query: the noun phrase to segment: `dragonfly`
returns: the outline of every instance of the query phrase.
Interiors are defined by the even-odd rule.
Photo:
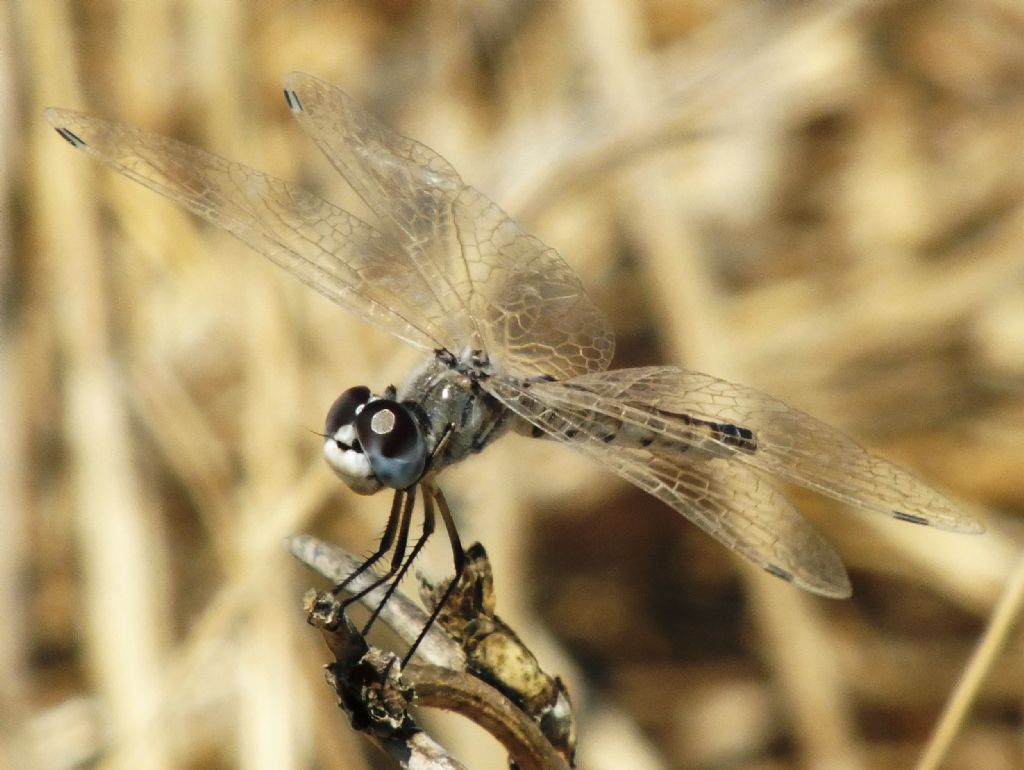
[[[836,551],[790,504],[772,481],[796,484],[852,506],[873,510],[908,523],[974,534],[983,529],[957,506],[906,471],[861,447],[836,428],[753,388],[673,365],[609,370],[615,342],[609,322],[587,294],[578,275],[556,251],[522,229],[493,200],[463,181],[450,163],[428,147],[387,128],[341,89],[305,73],[290,73],[285,80],[286,107],[377,218],[372,224],[293,184],[171,138],[64,109],[48,109],[45,116],[68,143],[112,169],[161,194],[235,236],[337,304],[425,353],[422,361],[399,386],[347,388],[329,408],[322,437],[325,461],[356,494],[392,491],[392,505],[379,546],[335,592],[391,554],[390,563],[366,591],[391,580],[373,620],[434,531],[439,512],[452,548],[455,575],[405,659],[409,658],[461,577],[466,561],[453,516],[436,478],[442,470],[479,452],[507,433],[560,441],[666,503],[720,543],[775,576],[816,594],[842,599],[852,593],[848,575]],[[418,491],[422,502],[423,530],[410,547],[409,533]]]

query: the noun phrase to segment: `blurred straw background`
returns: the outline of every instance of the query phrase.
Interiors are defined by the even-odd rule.
[[[174,136],[302,184],[358,211],[349,191],[288,115],[279,88],[287,70],[304,69],[342,86],[395,128],[428,144],[574,265],[619,334],[617,366],[675,362],[762,388],[834,424],[963,502],[989,529],[973,539],[924,531],[793,492],[797,505],[836,545],[852,571],[853,600],[820,601],[747,569],[684,520],[561,447],[511,437],[446,477],[466,542],[481,540],[493,555],[500,609],[551,669],[566,676],[581,718],[581,765],[587,768],[894,768],[914,765],[1015,567],[1024,536],[1024,7],[1012,2],[669,2],[665,0],[264,2],[11,0],[0,11],[0,760],[2,768],[368,768],[385,766],[346,725],[321,677],[326,652],[300,613],[301,594],[317,580],[287,558],[282,538],[309,531],[361,552],[375,543],[389,501],[349,494],[322,463],[316,431],[331,400],[348,385],[392,383],[414,359],[400,344],[364,326],[224,235],[75,153],[41,120],[44,106],[72,107]],[[1024,768],[1024,637],[1014,626],[959,727],[944,768]],[[441,722],[437,734],[470,768],[503,766],[500,750],[455,718]],[[450,567],[443,545],[423,565],[436,578]]]

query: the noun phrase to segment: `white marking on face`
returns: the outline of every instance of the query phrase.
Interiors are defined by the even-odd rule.
[[[338,428],[331,438],[349,447],[353,446],[357,437],[354,425],[348,423]]]
[[[382,485],[374,475],[368,459],[364,453],[351,449],[342,449],[333,437],[327,439],[324,444],[324,457],[334,472],[355,492],[359,494],[371,494],[381,489]]]

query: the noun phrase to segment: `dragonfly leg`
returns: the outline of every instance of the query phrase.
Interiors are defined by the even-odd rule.
[[[355,579],[379,561],[391,548],[403,519],[408,517],[407,502],[408,490],[396,490],[393,498],[391,510],[378,549],[349,575],[332,589],[332,594],[336,597]]]
[[[434,533],[435,525],[435,510],[433,500],[425,489],[423,496],[424,520],[422,533],[414,545],[408,557],[398,570],[382,601],[377,606],[362,632],[364,636],[384,606],[393,594],[430,536]],[[431,621],[426,625],[429,627]]]
[[[356,602],[398,574],[399,578],[404,571],[402,566],[405,561],[405,555],[412,515],[415,502],[415,487],[405,490],[397,490],[395,496],[396,505],[400,506],[397,516],[397,537],[393,537],[395,544],[390,567],[384,574],[362,589],[352,595],[341,604],[342,609]],[[362,632],[365,636],[391,592],[389,592],[375,610]],[[367,565],[363,564],[358,571],[363,571]]]
[[[416,492],[415,486],[395,491],[391,512],[379,547],[373,555],[334,589],[335,596],[356,577],[382,558],[388,550],[394,547],[391,564],[387,572],[367,586],[345,600],[341,605],[342,610],[385,583],[392,581],[383,598],[373,610],[361,633],[365,636],[434,531],[436,519],[434,500],[441,491],[431,484],[423,484],[424,525],[422,533],[406,558],[406,548]],[[454,432],[454,425],[448,425],[431,454],[431,464],[444,451]],[[435,612],[417,639],[406,659],[411,655],[436,617]],[[447,516],[446,526],[451,533],[454,523],[449,524],[450,514],[445,503],[441,512]]]
[[[452,549],[455,572],[454,576],[436,604],[427,622],[403,658],[402,665],[406,665],[412,657],[428,631],[435,621],[461,578],[466,565],[466,555],[460,540],[455,523],[443,492],[432,482],[426,482],[422,484],[425,509],[432,508],[435,501],[441,513]]]

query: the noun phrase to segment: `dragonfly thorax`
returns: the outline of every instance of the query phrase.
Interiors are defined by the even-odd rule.
[[[437,352],[412,371],[398,390],[398,400],[417,416],[425,427],[427,449],[431,458],[429,472],[436,472],[482,450],[517,422],[516,416],[480,386],[480,381],[489,376],[489,364],[483,363],[470,352],[457,357],[443,350]],[[439,442],[449,433],[442,451],[435,452]]]

